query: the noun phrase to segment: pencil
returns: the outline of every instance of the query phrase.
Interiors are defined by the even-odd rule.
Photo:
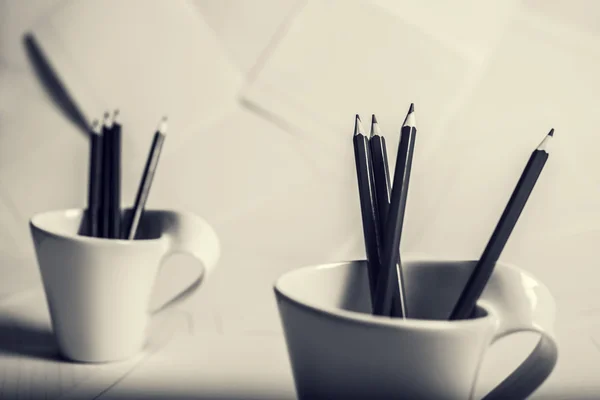
[[[101,173],[102,177],[101,194],[101,206],[100,231],[100,237],[105,238],[109,238],[109,218],[110,214],[109,210],[111,191],[111,164],[112,142],[112,136],[111,132],[113,123],[109,113],[107,111],[104,116],[102,131],[102,154]]]
[[[368,269],[368,275],[372,299],[374,293],[376,282],[380,267],[380,242],[378,223],[378,215],[376,207],[376,200],[372,181],[371,160],[368,144],[368,139],[361,124],[360,117],[356,114],[353,141],[359,195],[364,238]]]
[[[146,204],[156,170],[167,130],[167,119],[165,116],[161,121],[157,130],[154,135],[153,141],[150,150],[136,197],[135,203],[124,234],[124,239],[132,240],[135,238],[138,226]]]
[[[375,314],[392,316],[392,305],[395,300],[399,304],[393,308],[395,317],[406,317],[406,306],[401,259],[399,251],[409,186],[412,163],[417,130],[414,112],[414,105],[411,104],[401,132],[392,187],[391,197],[387,221],[386,220],[381,272],[378,277],[375,295]]]
[[[90,147],[89,166],[88,189],[88,205],[87,209],[88,223],[88,235],[92,237],[100,237],[100,214],[102,187],[102,145],[101,126],[99,120],[94,120],[91,127]]]
[[[553,128],[544,138],[537,148],[533,151],[501,216],[482,254],[463,290],[451,314],[449,319],[453,320],[470,318],[475,310],[477,300],[483,291],[504,248],[514,228],[541,173],[548,158],[547,147],[554,133]]]
[[[113,125],[109,132],[111,137],[110,144],[111,149],[109,174],[110,178],[110,186],[108,212],[108,238],[120,238],[121,228],[121,212],[120,208],[121,198],[121,125],[119,118],[119,110],[116,110],[113,115]]]
[[[391,184],[390,180],[385,137],[382,136],[376,116],[372,115],[371,129],[369,143],[372,159],[374,183],[380,224],[379,223],[380,234],[383,238],[384,221],[386,221],[390,199]]]
[[[369,144],[371,153],[373,168],[373,174],[377,205],[379,217],[379,229],[382,240],[385,236],[384,230],[387,219],[390,200],[391,184],[390,180],[386,141],[380,130],[376,116],[372,114],[371,129]],[[397,293],[393,294],[397,297],[393,299],[391,312],[390,316],[399,316],[398,309],[401,309]]]

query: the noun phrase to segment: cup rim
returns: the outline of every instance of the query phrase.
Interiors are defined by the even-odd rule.
[[[52,215],[59,215],[66,218],[71,217],[82,217],[86,208],[69,208],[65,209],[56,209],[35,213],[29,220],[29,226],[52,237],[60,239],[92,244],[103,244],[127,246],[153,245],[164,239],[162,237],[150,239],[131,240],[119,238],[105,238],[93,237],[76,234],[67,234],[59,232],[54,229],[50,229],[46,226],[42,226],[39,219]],[[164,209],[145,209],[144,211],[174,212],[174,210]],[[123,211],[132,209],[132,207],[128,207],[121,210]]]
[[[304,271],[334,268],[341,268],[356,263],[366,263],[364,259],[350,260],[313,265],[297,268],[282,275],[276,280],[273,287],[277,296],[309,312],[341,320],[347,323],[365,325],[372,325],[385,328],[406,328],[431,331],[466,329],[482,324],[488,324],[496,318],[493,312],[485,304],[477,303],[478,307],[485,311],[486,315],[471,319],[459,320],[436,320],[391,318],[389,317],[366,314],[332,307],[323,307],[314,303],[302,301],[294,296],[284,292],[281,287],[284,279],[289,278],[290,275]],[[422,262],[447,262],[454,263],[477,262],[477,260],[444,258],[422,255],[403,256],[403,262],[413,263]],[[495,264],[500,267],[516,270],[520,273],[529,276],[537,282],[540,282],[529,273],[511,264],[499,261]]]

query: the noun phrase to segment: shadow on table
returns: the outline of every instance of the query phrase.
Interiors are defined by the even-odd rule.
[[[53,334],[50,329],[38,326],[28,322],[19,320],[12,316],[4,316],[0,315],[0,355],[20,356],[58,362],[68,362],[60,356]]]

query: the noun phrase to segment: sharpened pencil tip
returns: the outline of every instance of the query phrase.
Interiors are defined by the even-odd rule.
[[[162,134],[166,134],[168,127],[168,120],[167,116],[164,116],[159,123],[158,132]]]
[[[381,133],[376,116],[373,113],[372,117],[371,128],[370,136],[371,138],[375,136],[381,136]]]
[[[113,121],[109,112],[108,111],[104,113],[104,116],[103,125],[108,128],[111,128],[113,124]]]
[[[99,120],[98,119],[94,119],[91,125],[91,131],[95,134],[100,134],[101,132],[101,125]]]
[[[554,132],[554,129],[551,129],[549,133],[545,135],[543,139],[536,149],[537,150],[539,150],[544,151],[548,153],[548,148],[549,144],[552,140]]]
[[[120,125],[120,111],[119,109],[115,109],[113,113],[113,123],[116,124]]]
[[[404,127],[407,126],[411,127],[416,128],[416,120],[414,110],[414,106],[412,102],[409,108],[409,109],[404,122],[402,126]]]
[[[364,129],[362,126],[361,120],[358,114],[356,114],[355,122],[355,126],[354,133],[355,136],[360,134],[364,135]]]

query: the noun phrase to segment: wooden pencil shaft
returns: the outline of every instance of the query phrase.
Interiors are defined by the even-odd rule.
[[[390,316],[395,317],[402,318],[407,316],[404,292],[405,294],[403,274],[400,252],[400,246],[405,212],[408,194],[411,168],[414,149],[414,139],[408,153],[406,165],[404,169],[404,178],[402,188],[402,193],[399,210],[400,223],[396,226],[399,233],[398,239],[391,244],[389,249],[384,254],[384,264],[389,268],[388,283],[387,288],[388,292],[387,296],[391,296],[391,305]],[[393,219],[388,219],[387,224],[392,223]],[[388,231],[385,238],[389,237]]]
[[[500,218],[484,251],[491,259],[498,260],[522,212],[542,170],[548,157],[547,153],[536,151],[527,166],[520,178]]]
[[[380,269],[380,259],[378,217],[370,174],[369,169],[370,159],[367,138],[363,135],[355,135],[353,140],[358,187],[365,246],[368,264],[368,273],[371,291],[373,297],[377,277]]]
[[[92,237],[98,237],[100,234],[100,219],[99,221],[100,214],[102,187],[102,137],[98,134],[92,133],[90,140],[89,172],[88,183],[88,205],[87,209],[88,223],[88,235]]]
[[[385,233],[384,231],[387,219],[390,201],[391,187],[387,154],[386,142],[384,137],[379,135],[375,135],[370,138],[369,143],[372,155],[373,171],[377,204],[379,215],[379,224],[380,236],[383,240]],[[390,316],[395,317],[401,317],[402,311],[401,299],[399,297],[399,293],[394,292],[392,302]],[[396,270],[402,272],[397,263]],[[398,260],[399,256],[399,249],[395,258]]]
[[[403,127],[401,135],[401,144],[404,140],[405,145],[399,145],[402,150],[402,157],[397,162],[397,166],[394,172],[399,174],[399,189],[396,200],[392,194],[391,204],[399,204],[396,207],[396,214],[393,215],[394,219],[389,218],[386,227],[386,238],[392,243],[394,248],[399,248],[402,235],[405,212],[409,190],[411,172],[416,136],[416,129],[409,127]],[[396,179],[394,176],[394,186],[396,183]]]
[[[372,154],[368,143],[369,141],[368,137],[366,137],[366,141],[367,141],[365,149],[367,161],[370,193],[372,206],[371,211],[372,218],[374,222],[375,236],[375,242],[377,250],[378,269],[374,272],[378,273],[378,272],[381,267],[383,248],[383,238],[381,235],[382,229],[381,231],[380,224],[381,218],[378,211],[377,204],[377,199]],[[377,277],[375,274],[373,284],[375,285]]]
[[[100,230],[100,237],[105,238],[109,238],[109,218],[110,214],[109,210],[111,186],[111,169],[112,137],[111,130],[106,128],[106,125],[103,129],[101,173],[102,177],[101,192],[101,206],[99,230]]]
[[[109,238],[120,238],[121,226],[121,212],[120,208],[121,196],[121,126],[116,124],[115,124],[111,131],[111,155],[110,159],[111,165],[110,170],[110,181],[109,204],[108,210],[109,214]]]
[[[476,304],[493,272],[495,266],[515,226],[542,171],[548,157],[547,152],[535,150],[531,156],[494,230],[490,239],[487,244],[481,257],[468,280],[450,316],[450,320],[465,319],[471,316],[475,308]]]
[[[392,188],[391,198],[384,239],[381,271],[377,280],[375,299],[375,312],[379,315],[391,315],[391,303],[396,297],[400,302],[400,309],[394,310],[399,314],[405,315],[405,306],[403,284],[403,277],[397,273],[402,271],[399,253],[399,247],[410,178],[411,168],[417,129],[403,126],[400,140]],[[394,297],[394,292],[400,295]],[[399,268],[395,269],[398,262]]]
[[[166,136],[157,131],[154,136],[153,140],[138,190],[128,226],[126,230],[125,239],[132,240],[136,237],[137,230],[145,205],[147,201],[153,180],[160,156],[165,137]]]
[[[403,277],[403,272],[401,267],[401,263],[400,254],[398,250],[397,257],[395,266],[395,274],[392,273],[390,279],[394,279],[395,281],[394,285],[391,287],[392,293],[391,305],[390,312],[389,316],[395,318],[407,318],[408,316],[405,301],[405,293]]]
[[[374,182],[379,218],[379,227],[381,237],[384,237],[385,222],[387,219],[391,191],[385,140],[382,136],[376,135],[371,138],[369,142],[372,158]]]
[[[389,172],[389,166],[387,152],[387,148],[385,138],[381,137],[382,149],[383,163],[384,167],[384,171],[386,179],[386,185],[388,189],[388,199],[390,195],[391,197],[391,180]]]

